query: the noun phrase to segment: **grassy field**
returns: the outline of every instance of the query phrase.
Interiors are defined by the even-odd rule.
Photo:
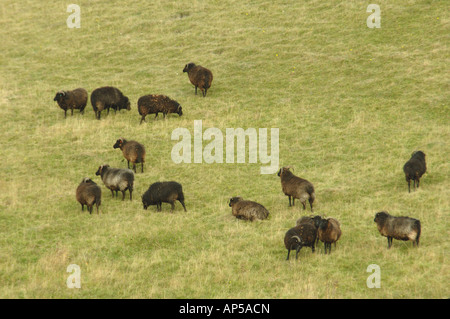
[[[448,4],[444,1],[376,1],[381,9],[381,29],[366,27],[368,1],[175,1],[76,1],[81,9],[81,28],[69,29],[66,24],[68,1],[37,1],[0,2],[2,48],[0,78],[1,157],[0,184],[0,298],[446,298],[450,297],[449,235],[450,72]],[[181,127],[193,131],[194,119],[203,121],[203,130],[215,126],[225,134],[226,128],[279,128],[279,158],[281,166],[293,165],[295,174],[313,182],[316,189],[315,213],[339,219],[343,234],[331,255],[324,255],[322,242],[314,255],[310,249],[303,249],[298,260],[285,261],[284,235],[299,217],[310,214],[299,206],[289,207],[277,174],[262,175],[258,164],[176,164],[171,160],[172,130]],[[112,147],[118,137],[138,140],[147,147],[146,172],[136,174],[134,200],[113,199],[95,172],[100,164],[126,168],[121,152]],[[90,94],[95,88],[107,85],[119,87],[130,99],[133,109],[95,119],[90,102],[84,115],[77,113],[64,119],[64,113],[52,99],[58,90],[85,87]],[[396,241],[389,251],[373,220],[375,213],[382,210],[422,220],[421,247],[413,248],[410,242]],[[152,182],[175,179],[183,185],[188,213],[177,203],[173,215],[168,204],[163,204],[163,211],[143,210],[140,197]],[[165,94],[181,103],[184,114],[147,119],[147,123],[140,125],[136,102],[144,94]],[[227,199],[237,195],[259,202],[271,212],[269,220],[251,223],[233,218]],[[83,177],[90,177],[102,187],[103,197],[99,215],[81,211],[74,192]],[[426,152],[428,169],[417,192],[408,193],[402,167],[415,149]],[[215,78],[206,98],[196,95],[182,67],[190,61],[211,68]],[[69,289],[66,285],[69,264],[80,265],[82,289]],[[366,282],[370,263],[381,266],[381,288],[368,289]]]

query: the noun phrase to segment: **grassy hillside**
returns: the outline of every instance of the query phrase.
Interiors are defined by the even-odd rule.
[[[0,3],[2,50],[0,76],[1,159],[0,192],[0,296],[4,298],[449,298],[449,260],[450,137],[449,16],[445,1],[377,1],[381,8],[381,29],[369,29],[366,24],[368,1],[175,1],[76,1],[81,9],[81,28],[69,29],[66,24],[68,2],[60,1],[20,1]],[[203,129],[218,127],[225,135],[226,128],[280,128],[279,165],[294,167],[294,173],[313,182],[316,189],[315,213],[339,219],[344,234],[330,255],[324,255],[322,242],[314,255],[309,248],[301,251],[299,260],[285,261],[284,234],[298,218],[311,212],[289,206],[276,175],[260,175],[261,163],[175,164],[171,158],[173,129],[186,127],[193,135],[194,119],[203,121]],[[113,199],[95,172],[100,164],[126,168],[121,152],[112,147],[119,136],[140,141],[147,147],[146,172],[136,174],[134,200]],[[117,86],[130,98],[132,109],[96,119],[89,102],[84,115],[65,116],[53,99],[57,90],[84,87],[91,93],[95,88],[107,85]],[[383,210],[420,219],[422,224],[421,245],[416,250],[410,242],[395,241],[390,251],[372,221],[376,212]],[[143,210],[140,197],[152,182],[175,179],[183,185],[188,213],[177,203],[174,215],[166,203],[162,212]],[[166,94],[183,105],[183,116],[147,117],[147,123],[140,125],[136,102],[144,94]],[[74,193],[83,177],[91,177],[102,187],[103,197],[100,215],[81,212]],[[262,203],[270,212],[269,220],[251,223],[233,218],[227,200],[236,195]],[[426,153],[428,169],[417,192],[408,193],[402,167],[413,151],[420,149]],[[196,95],[182,67],[190,61],[211,68],[215,78],[206,98]],[[381,289],[369,289],[366,285],[369,264],[379,264],[381,271]],[[81,289],[68,289],[66,283],[70,263],[81,267]]]

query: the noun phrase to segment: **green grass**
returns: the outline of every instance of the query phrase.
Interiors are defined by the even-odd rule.
[[[366,27],[368,1],[285,1],[200,1],[152,2],[112,1],[77,1],[81,8],[81,29],[69,29],[66,25],[68,3],[53,1],[42,4],[31,0],[0,3],[2,49],[0,79],[1,158],[0,193],[0,297],[7,298],[449,298],[450,269],[448,259],[450,176],[449,16],[445,1],[377,1],[381,8],[381,30]],[[277,175],[260,175],[260,164],[173,164],[170,154],[175,142],[170,140],[172,130],[182,126],[193,132],[194,120],[203,120],[203,130],[215,126],[225,134],[226,127],[280,128],[280,165],[293,165],[295,174],[314,182],[316,192],[315,212],[339,219],[344,233],[331,255],[324,255],[322,243],[315,254],[304,248],[298,260],[285,261],[284,235],[300,216],[310,213],[297,206],[290,209]],[[126,168],[121,152],[111,147],[120,136],[142,142],[147,148],[146,172],[137,174],[133,202],[114,199],[95,174],[100,164]],[[96,119],[89,103],[84,117],[77,112],[66,119],[53,98],[57,90],[84,87],[88,92],[105,85],[118,86],[130,99],[133,109]],[[380,236],[372,219],[379,210],[420,219],[423,227],[420,248],[396,240],[389,251],[386,238]],[[140,197],[153,181],[176,180],[183,185],[188,213],[177,202],[175,214],[171,214],[167,203],[160,214],[155,207],[143,211]],[[171,115],[139,125],[136,100],[144,94],[166,94],[182,104],[184,116]],[[236,195],[262,203],[271,213],[268,221],[250,223],[234,219],[226,200]],[[82,177],[91,177],[102,187],[103,197],[100,215],[81,212],[74,193]],[[420,190],[408,194],[402,167],[414,149],[426,152],[428,173],[423,176]],[[207,97],[196,96],[182,68],[190,61],[209,67],[215,76]],[[366,266],[377,263],[381,269],[381,289],[368,289]],[[82,289],[67,289],[68,264],[80,265]]]

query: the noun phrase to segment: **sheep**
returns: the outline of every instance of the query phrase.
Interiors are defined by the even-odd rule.
[[[410,181],[413,180],[414,184],[414,192],[416,187],[416,180],[417,182],[417,188],[419,188],[419,184],[421,176],[426,172],[426,168],[425,155],[422,151],[416,151],[412,153],[411,157],[404,165],[403,169],[405,176],[405,178],[408,184],[408,192],[410,192]]]
[[[120,90],[114,87],[107,86],[105,87],[101,87],[94,90],[91,95],[91,103],[95,113],[97,119],[100,120],[101,112],[107,108],[107,114],[109,114],[109,109],[112,108],[116,111],[118,110],[125,109],[130,110],[130,102],[128,97],[124,96]]]
[[[133,165],[133,169],[136,174],[136,164],[141,162],[141,171],[143,174],[144,168],[145,157],[146,153],[145,148],[142,144],[132,140],[127,140],[120,137],[113,146],[114,149],[118,148],[122,151],[123,155],[127,161],[129,169],[130,167],[130,161]]]
[[[138,111],[141,116],[140,125],[144,121],[147,114],[156,114],[155,118],[157,117],[159,112],[163,113],[164,118],[169,113],[177,113],[180,117],[183,114],[181,105],[177,101],[173,100],[168,97],[164,95],[147,95],[141,96],[138,100],[137,107],[138,105]]]
[[[80,183],[76,190],[76,197],[77,201],[81,204],[82,210],[84,212],[84,205],[86,205],[88,210],[91,215],[92,213],[93,206],[95,203],[98,215],[99,212],[99,207],[101,204],[101,188],[93,181],[89,178],[85,177]]]
[[[269,211],[262,205],[258,203],[253,201],[245,200],[241,197],[232,197],[229,201],[229,206],[232,207],[232,215],[239,219],[254,221],[255,220],[262,220],[267,219],[269,215]]]
[[[185,212],[187,211],[185,205],[184,199],[184,195],[182,189],[182,185],[177,182],[173,181],[168,181],[164,182],[156,182],[150,185],[147,191],[142,195],[142,199],[143,207],[146,211],[150,205],[157,205],[157,211],[162,211],[162,202],[171,203],[171,212],[173,212],[175,206],[174,204],[177,199],[181,203],[183,207]]]
[[[326,219],[322,219],[319,224],[318,232],[318,236],[320,240],[324,243],[325,254],[327,254],[327,249],[330,254],[331,252],[331,245],[333,242],[336,248],[336,243],[341,236],[342,232],[340,228],[340,223],[336,219],[332,218],[328,218]]]
[[[100,175],[103,182],[106,187],[111,190],[112,195],[114,198],[114,190],[116,193],[116,198],[119,190],[122,192],[123,196],[122,200],[124,200],[126,190],[128,190],[130,194],[130,201],[132,200],[132,196],[134,180],[134,174],[132,170],[128,169],[111,168],[108,164],[100,166],[95,174],[98,176]]]
[[[401,240],[406,241],[410,240],[413,241],[413,248],[415,245],[419,246],[419,242],[421,231],[421,225],[420,220],[408,217],[398,217],[392,216],[384,211],[376,213],[374,220],[381,235],[387,237],[388,241],[388,249],[391,248],[393,239]]]
[[[66,118],[68,108],[71,110],[71,114],[73,117],[73,109],[80,109],[80,113],[83,114],[87,103],[88,95],[87,91],[83,88],[79,88],[69,91],[58,91],[55,96],[53,100],[58,102],[59,107],[64,110],[64,117]]]
[[[301,248],[306,246],[307,247],[311,247],[313,254],[315,251],[315,242],[317,235],[317,229],[312,225],[308,223],[303,223],[292,228],[287,231],[285,235],[284,242],[286,248],[288,252],[286,260],[289,260],[290,250],[296,250],[296,259],[298,259],[298,255]]]
[[[311,208],[311,212],[313,212],[313,203],[315,199],[315,192],[314,187],[312,183],[306,180],[296,176],[290,171],[290,167],[284,167],[279,170],[278,175],[281,181],[282,190],[289,198],[289,206],[291,206],[291,196],[292,198],[292,206],[295,206],[295,200],[296,198],[300,200],[303,206],[304,211],[306,208],[306,200],[308,200]]]
[[[298,226],[302,224],[309,224],[313,226],[318,230],[320,223],[322,219],[320,215],[319,217],[318,215],[313,217],[308,216],[304,216],[300,218],[296,221],[296,226]],[[319,240],[318,236],[318,232],[317,231],[316,244],[317,245]]]
[[[190,81],[195,87],[195,93],[197,96],[197,88],[198,86],[202,92],[204,98],[207,94],[207,90],[211,87],[211,83],[213,79],[213,75],[210,70],[199,65],[193,63],[189,63],[184,66],[183,72],[187,72]]]

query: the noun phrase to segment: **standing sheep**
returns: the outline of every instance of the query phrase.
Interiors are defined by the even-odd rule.
[[[285,235],[284,242],[286,248],[288,252],[286,260],[289,260],[290,250],[296,250],[296,260],[298,257],[299,252],[302,247],[311,247],[313,254],[315,251],[315,242],[317,235],[317,229],[312,225],[308,223],[304,223],[294,227],[288,230]]]
[[[212,79],[213,81],[213,76],[212,72],[208,69],[193,63],[189,63],[184,66],[183,72],[187,72],[190,81],[195,87],[195,93],[197,96],[197,88],[199,87],[202,92],[204,98],[206,96],[207,90],[211,87]]]
[[[232,215],[239,219],[254,221],[255,220],[262,220],[267,219],[269,215],[269,211],[262,205],[253,201],[245,200],[241,197],[234,197],[229,200],[229,206],[232,207]]]
[[[295,206],[295,198],[299,199],[303,206],[303,209],[306,209],[306,200],[308,200],[311,208],[311,213],[313,210],[313,203],[315,199],[315,192],[313,184],[306,180],[296,176],[290,171],[290,167],[284,167],[279,170],[278,175],[281,181],[282,190],[289,198],[289,206],[291,206],[291,196],[292,198],[292,206]]]
[[[109,109],[112,108],[116,111],[117,110],[125,109],[130,110],[130,102],[128,97],[124,96],[120,90],[114,87],[107,86],[95,89],[91,95],[91,103],[95,113],[97,119],[100,120],[101,112],[106,109],[109,115]]]
[[[321,219],[318,230],[318,236],[320,240],[324,243],[325,255],[327,252],[331,253],[331,244],[334,243],[336,247],[336,242],[338,241],[342,234],[339,223],[336,219],[332,218],[326,219]]]
[[[417,182],[417,188],[419,188],[419,184],[421,176],[426,172],[426,168],[425,155],[422,151],[416,151],[412,153],[411,157],[404,165],[403,170],[405,174],[405,178],[408,184],[408,192],[410,192],[410,183],[413,179],[414,187],[414,191],[416,187],[416,180]]]
[[[419,242],[421,231],[421,224],[419,220],[413,218],[407,217],[396,217],[392,216],[386,212],[383,211],[376,213],[374,220],[381,235],[387,237],[388,241],[388,250],[392,246],[392,242],[394,238],[398,240],[408,241],[409,240],[413,241],[413,246],[419,246]]]
[[[167,182],[156,182],[150,185],[149,189],[142,195],[143,208],[146,210],[151,205],[157,205],[157,211],[162,211],[162,202],[171,203],[171,212],[173,212],[175,206],[174,204],[177,199],[181,203],[186,213],[186,209],[184,201],[184,195],[182,189],[182,185],[174,181],[169,181]]]
[[[54,99],[59,104],[60,108],[64,110],[64,116],[66,119],[66,114],[68,109],[72,110],[71,111],[71,115],[73,116],[73,109],[80,109],[80,113],[83,114],[87,103],[88,95],[87,91],[83,88],[78,88],[71,91],[61,91],[57,92]]]
[[[158,115],[158,113],[163,113],[164,119],[167,114],[172,113],[177,113],[180,117],[183,114],[181,105],[177,101],[173,100],[168,97],[164,95],[146,95],[139,98],[138,103],[138,111],[141,116],[140,125],[144,121],[147,114],[156,114],[155,119]]]
[[[146,153],[143,145],[135,141],[131,140],[129,141],[120,137],[113,146],[114,149],[118,148],[122,151],[123,155],[127,160],[128,164],[128,168],[130,168],[130,161],[133,165],[133,169],[136,174],[136,164],[141,162],[141,172],[143,172],[144,168],[145,157]]]
[[[100,175],[103,182],[106,187],[111,190],[112,195],[114,198],[114,191],[116,191],[116,198],[119,190],[122,192],[123,196],[122,200],[124,200],[126,190],[128,190],[130,194],[130,200],[132,200],[132,196],[134,180],[134,174],[132,170],[128,169],[111,168],[108,164],[100,166],[99,167],[96,173],[97,177]]]
[[[309,224],[315,227],[317,231],[316,244],[317,246],[319,239],[318,234],[318,230],[320,223],[322,219],[320,215],[319,217],[318,215],[313,217],[308,216],[304,216],[300,218],[296,221],[296,226],[298,226],[302,224]]]
[[[88,210],[91,215],[92,213],[93,206],[95,203],[98,215],[99,212],[99,207],[101,204],[101,188],[93,181],[89,178],[84,178],[81,182],[77,188],[76,193],[76,200],[80,203],[82,207],[82,212],[84,209],[84,205],[86,205]]]

